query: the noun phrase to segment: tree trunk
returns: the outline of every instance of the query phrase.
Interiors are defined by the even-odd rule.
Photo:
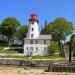
[[[10,47],[12,44],[12,40],[11,35],[8,40],[9,41],[8,46]]]
[[[60,39],[59,38],[58,43],[60,54],[62,57],[62,53],[61,44]]]
[[[71,61],[71,44],[69,44],[69,64]]]

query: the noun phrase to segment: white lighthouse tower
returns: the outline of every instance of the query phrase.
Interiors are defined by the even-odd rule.
[[[30,24],[27,36],[27,38],[35,38],[39,36],[38,25],[38,16],[34,13],[32,14],[31,15],[31,16],[29,20],[29,24]]]

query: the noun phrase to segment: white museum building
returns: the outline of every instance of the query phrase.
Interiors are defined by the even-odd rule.
[[[36,56],[36,55],[40,56],[44,56],[48,55],[48,49],[47,51],[48,43],[49,43],[51,39],[51,35],[40,35],[39,31],[38,30],[38,18],[37,14],[33,13],[34,14],[31,14],[29,21],[29,27],[28,31],[27,36],[28,37],[24,38],[24,54],[27,55],[30,53],[28,52],[32,52],[32,56]]]

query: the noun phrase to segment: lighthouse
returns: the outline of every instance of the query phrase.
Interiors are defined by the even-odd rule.
[[[35,56],[39,55],[37,56],[44,56],[48,55],[48,51],[47,50],[48,44],[49,44],[51,39],[51,35],[43,35],[39,34],[38,27],[38,20],[39,22],[37,14],[33,13],[30,15],[29,21],[28,19],[29,23],[29,27],[28,31],[27,36],[28,37],[24,38],[24,54],[26,55]]]
[[[35,38],[39,36],[38,25],[38,18],[37,14],[33,13],[32,13],[30,17],[29,22],[30,25],[28,31],[27,37],[30,38]]]

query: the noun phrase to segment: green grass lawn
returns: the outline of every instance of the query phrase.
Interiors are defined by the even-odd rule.
[[[32,59],[52,59],[59,58],[63,58],[58,54],[50,56],[33,56]]]
[[[11,49],[7,50],[0,50],[0,53],[8,53],[9,54],[18,53],[18,51],[10,50]]]
[[[22,60],[23,59],[24,60],[29,58],[26,56],[20,56],[16,55],[18,56],[15,55],[11,56],[13,55],[8,55],[6,56],[0,56],[0,58],[10,58],[21,59]]]
[[[58,55],[53,55],[55,56],[32,56],[32,59],[37,60],[35,59],[40,59],[38,60],[42,59],[46,60],[44,59],[50,59],[48,60],[52,59],[50,60],[54,59],[52,60],[56,59],[60,59],[58,60],[64,59]],[[9,54],[9,55],[4,56],[0,56],[1,60],[3,58],[13,58],[21,60],[28,60],[28,57],[26,56],[22,56]]]
[[[28,59],[28,57],[26,56],[12,55],[14,54],[18,54],[19,52],[15,50],[9,50],[11,49],[5,50],[4,51],[3,47],[0,47],[0,53],[7,53],[9,55],[4,56],[0,56],[0,58],[15,58],[24,59]],[[53,59],[60,58],[64,58],[62,57],[58,54],[55,54],[51,56],[32,56],[32,59]]]
[[[9,53],[7,54],[19,53],[18,50],[14,50],[8,49],[4,49],[4,47],[0,47],[0,53]]]
[[[8,49],[6,50],[0,50],[0,53],[8,53],[9,54],[18,53],[18,51]]]

